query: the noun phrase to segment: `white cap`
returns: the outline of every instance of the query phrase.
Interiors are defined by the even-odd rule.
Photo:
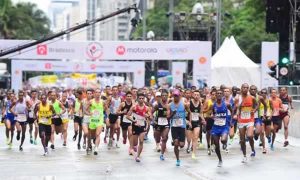
[[[155,94],[156,98],[157,96],[161,96],[161,92],[156,92]]]

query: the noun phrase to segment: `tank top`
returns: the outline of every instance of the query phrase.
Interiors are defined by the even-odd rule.
[[[165,107],[160,103],[158,103],[157,116],[156,121],[159,126],[165,126],[169,124],[169,122],[167,118],[167,108]]]
[[[279,116],[279,113],[281,101],[280,98],[275,97],[277,98],[274,100],[271,99],[271,101],[273,109],[272,116]]]
[[[82,117],[83,116],[82,113],[81,108],[80,110],[81,102],[80,103],[76,97],[75,103],[74,110],[75,117],[76,116]]]
[[[207,117],[211,117],[212,111],[213,102],[210,98],[207,102],[207,106],[209,110],[208,111],[204,113],[204,117],[207,118]]]
[[[171,126],[173,127],[177,127],[186,128],[186,113],[183,101],[180,101],[177,107],[174,102],[171,102],[170,106],[171,110],[171,111],[175,111],[176,109],[176,114],[172,117],[171,122]]]
[[[234,100],[232,96],[231,96],[229,100],[229,101],[228,103],[224,97],[223,100],[225,103],[230,105],[233,110],[234,108]],[[231,113],[229,109],[227,107],[228,111],[227,114],[230,119],[231,117]]]
[[[229,125],[228,111],[227,104],[226,106],[225,100],[222,100],[221,105],[219,106],[216,101],[213,105],[214,113],[214,126],[221,127],[225,127]]]
[[[56,101],[52,104],[56,114],[60,114],[62,110],[60,106],[60,104],[58,100],[54,100]]]
[[[248,95],[248,96],[244,98],[243,97],[241,102],[240,105],[240,110],[239,119],[239,123],[245,123],[254,122],[254,114],[251,113],[251,112],[253,109],[253,101],[252,96]]]
[[[93,98],[90,109],[92,115],[91,116],[90,122],[91,121],[93,123],[98,123],[102,121],[104,121],[104,109],[102,100],[101,100],[97,103]]]
[[[63,102],[64,109],[65,107],[65,111],[62,115],[61,118],[64,119],[68,119],[68,114],[69,104],[67,100],[64,104]]]
[[[15,106],[15,112],[17,115],[16,119],[18,120],[16,121],[22,122],[26,122],[27,118],[26,116],[27,112],[27,108],[25,99],[24,98],[22,102],[17,101],[17,102]]]
[[[145,116],[147,111],[147,107],[144,105],[141,109],[141,107],[138,106],[140,105],[136,105],[135,109],[133,113],[133,116],[136,122],[136,125],[143,126],[147,125],[146,124],[146,120]]]
[[[192,100],[190,100],[190,105],[191,117],[191,121],[195,122],[199,121],[200,106],[200,101],[197,106],[194,105]]]
[[[31,98],[30,101],[29,101],[31,105],[31,107],[29,111],[28,112],[28,117],[30,118],[34,118],[34,109],[36,105],[39,101],[36,99],[34,102]]]
[[[121,103],[121,100],[119,96],[116,100],[113,96],[111,99],[110,108],[110,113],[112,114],[116,114],[119,107]]]
[[[132,102],[129,104],[128,105],[126,101],[124,102],[125,104],[125,106],[121,108],[121,112],[122,111],[126,110],[126,113],[121,115],[121,118],[122,122],[129,123],[131,123],[131,121],[126,118],[126,116],[128,112],[132,106]]]
[[[271,116],[271,111],[270,100],[269,99],[265,99],[265,102],[267,106],[267,112],[266,116]],[[264,107],[263,103],[260,102],[259,105],[259,113],[260,117],[264,115]]]
[[[285,97],[280,96],[280,98],[282,102],[282,106],[285,111],[288,111],[289,107],[289,96],[288,95]]]
[[[39,106],[38,115],[38,121],[40,124],[51,125],[51,120],[52,112],[50,108],[50,104],[49,106],[48,102],[46,106],[43,106],[42,102]]]

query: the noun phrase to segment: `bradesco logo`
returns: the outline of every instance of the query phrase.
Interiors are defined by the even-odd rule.
[[[152,47],[146,48],[135,47],[131,48],[132,47],[128,48],[127,48],[123,45],[118,45],[120,46],[117,46],[116,50],[116,54],[119,55],[125,55],[126,53],[129,54],[154,54],[158,53],[158,52],[157,48],[150,48]]]

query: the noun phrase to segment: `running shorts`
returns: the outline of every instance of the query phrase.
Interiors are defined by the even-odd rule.
[[[40,123],[38,127],[39,127],[39,132],[40,138],[42,134],[45,133],[46,136],[51,136],[51,125],[47,125],[43,124]]]
[[[272,116],[271,121],[273,122],[273,126],[274,124],[279,126],[279,129],[281,129],[282,125],[282,120],[280,116]]]
[[[262,124],[262,119],[260,118],[255,118],[255,123],[254,123],[256,127],[257,124],[261,126]]]
[[[228,135],[229,133],[229,127],[227,126],[222,127],[218,126],[213,126],[211,131],[211,135],[215,136],[219,136]]]
[[[74,123],[78,123],[80,127],[81,126],[82,126],[83,117],[75,116],[74,117]]]
[[[248,128],[252,126],[254,126],[254,122],[249,122],[247,123],[238,123],[238,128],[240,129],[244,128]]]
[[[57,118],[52,118],[52,124],[56,125],[54,126],[59,126],[63,124],[61,123],[63,123],[61,118],[59,117]]]
[[[206,120],[206,131],[210,131],[212,128],[214,124],[214,122],[213,118],[209,117],[204,119]]]
[[[89,128],[89,129],[94,130],[98,128],[99,127],[103,127],[104,125],[104,121],[102,120],[96,120],[90,119]]]
[[[173,141],[177,139],[179,142],[185,142],[185,128],[177,127],[172,127],[171,129],[171,133]]]
[[[118,119],[118,115],[116,114],[109,114],[108,119],[109,117],[109,123],[111,124],[115,124],[116,123]]]
[[[34,118],[29,118],[28,116],[27,121],[29,124],[33,124],[35,120]]]
[[[140,126],[132,125],[132,134],[135,135],[141,135],[139,134],[143,133],[147,131],[146,126]]]

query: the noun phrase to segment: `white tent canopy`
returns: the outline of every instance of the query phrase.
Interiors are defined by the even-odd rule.
[[[212,85],[219,86],[223,84],[227,86],[239,86],[244,83],[253,84],[260,88],[260,67],[247,57],[239,47],[235,40],[233,36],[225,39],[222,45],[212,58],[212,64],[211,62],[212,72]]]

